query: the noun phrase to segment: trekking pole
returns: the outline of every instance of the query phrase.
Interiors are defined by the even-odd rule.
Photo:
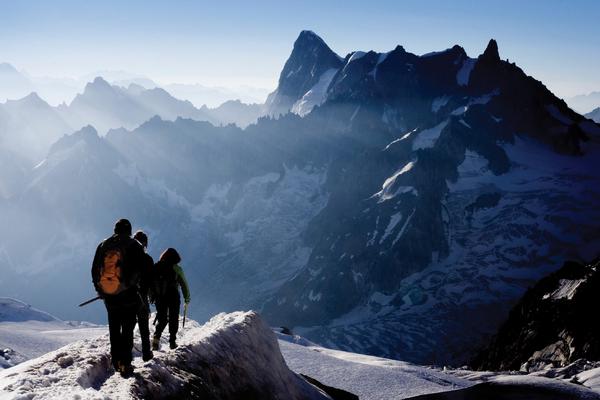
[[[188,303],[185,303],[184,306],[183,321],[182,330],[185,326],[186,318],[188,306]]]
[[[81,307],[91,303],[97,300],[101,299],[101,297],[100,296],[96,296],[96,297],[86,301],[80,304],[79,303],[79,307]]]

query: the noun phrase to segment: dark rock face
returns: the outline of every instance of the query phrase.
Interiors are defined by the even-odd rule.
[[[487,63],[491,64],[496,63],[500,61],[498,46],[496,40],[491,39],[488,44],[483,54],[479,56],[478,60]]]
[[[581,358],[600,360],[600,329],[595,319],[600,291],[600,260],[586,265],[574,262],[568,262],[559,270],[545,278],[531,288],[511,311],[508,319],[502,326],[490,345],[473,360],[473,366],[479,369],[492,370],[511,370],[522,369],[526,371],[535,371],[549,365],[556,367],[562,367]]]
[[[295,102],[299,99],[317,83],[324,72],[332,68],[340,68],[342,64],[341,58],[331,50],[321,38],[311,31],[302,31],[294,44],[293,50],[289,58],[285,64],[280,76],[277,90],[269,96],[266,103],[268,114],[276,116],[287,113]]]

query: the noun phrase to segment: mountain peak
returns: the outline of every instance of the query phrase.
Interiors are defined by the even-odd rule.
[[[482,60],[484,60],[492,62],[500,61],[498,46],[496,40],[492,38],[489,42],[484,52],[479,58]]]
[[[325,44],[325,43],[321,37],[314,32],[310,30],[304,30],[302,31],[301,31],[295,43],[302,42],[314,42],[316,41]]]
[[[280,76],[277,90],[267,100],[269,113],[274,115],[288,112],[293,104],[305,93],[315,85],[327,70],[341,68],[343,59],[329,48],[325,41],[312,31],[304,30],[299,35],[294,44],[292,52],[285,64]]]
[[[319,52],[321,56],[322,55],[330,56],[334,55],[339,58],[329,47],[323,39],[318,35],[312,31],[308,30],[304,30],[300,32],[298,37],[294,43],[292,54],[289,58],[293,57],[294,53],[301,52],[303,53],[307,51]]]
[[[110,83],[100,76],[98,76],[91,82],[90,82],[86,85],[86,89],[91,88],[102,88],[111,87]]]
[[[37,102],[35,103],[41,102],[45,103],[43,99],[41,99],[37,93],[38,92],[31,92],[30,94],[23,98],[24,101],[31,102]]]
[[[31,93],[24,97],[16,100],[8,100],[7,103],[15,105],[40,106],[44,106],[51,107],[35,92],[31,92]]]
[[[83,127],[79,130],[69,135],[65,135],[53,144],[48,152],[49,156],[58,152],[72,147],[78,143],[82,142],[87,143],[96,143],[101,140],[96,129],[92,125],[88,125]]]

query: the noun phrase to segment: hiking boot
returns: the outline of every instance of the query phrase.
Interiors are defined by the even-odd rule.
[[[152,359],[153,359],[154,356],[152,351],[147,351],[149,352],[144,352],[142,356],[143,361],[148,361]]]
[[[175,339],[170,339],[170,348],[172,349],[176,349],[178,346]]]
[[[122,364],[120,367],[120,368],[119,372],[122,377],[127,378],[133,376],[134,368],[131,364]]]
[[[157,351],[159,350],[160,338],[156,336],[154,336],[152,342],[151,346],[152,350]]]

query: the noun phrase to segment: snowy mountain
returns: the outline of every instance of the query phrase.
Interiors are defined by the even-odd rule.
[[[343,64],[343,60],[329,48],[325,42],[312,31],[302,31],[294,44],[292,53],[285,64],[280,76],[277,90],[269,95],[265,104],[269,115],[277,116],[293,109],[301,115],[308,113],[313,106],[320,104],[323,92],[327,89],[330,80]]]
[[[517,66],[501,60],[494,40],[478,58],[469,57],[460,46],[420,56],[408,53],[400,45],[388,53],[354,52],[341,59],[314,33],[302,32],[282,73],[279,86],[266,105],[276,118],[263,117],[245,129],[182,118],[151,118],[133,128],[115,129],[99,136],[91,127],[60,139],[37,168],[23,178],[19,192],[0,203],[0,217],[17,230],[0,232],[0,289],[65,318],[98,321],[104,310],[97,305],[79,311],[72,306],[93,294],[88,270],[96,243],[111,233],[113,221],[123,216],[150,233],[150,252],[155,258],[167,246],[177,246],[192,287],[192,315],[201,321],[220,311],[259,307],[271,324],[289,326],[315,342],[338,348],[423,363],[464,363],[497,328],[525,289],[569,259],[590,258],[599,253],[598,222],[600,127],[576,113]],[[119,88],[98,80],[74,103],[87,117],[122,125],[156,107],[173,111],[185,106],[162,93],[137,87]],[[50,295],[66,287],[63,297]]]
[[[597,107],[592,111],[585,115],[588,118],[593,120],[598,123],[600,123],[600,107]]]
[[[590,172],[598,167],[599,126],[573,112],[543,86],[514,65],[500,60],[496,42],[492,40],[478,59],[469,58],[459,45],[442,52],[416,56],[399,47],[388,53],[350,54],[327,88],[325,103],[304,118],[338,128],[347,142],[343,148],[355,150],[352,158],[338,160],[328,170],[329,202],[310,225],[304,239],[311,252],[306,265],[263,306],[267,316],[286,325],[305,327],[300,332],[319,343],[420,362],[460,362],[480,338],[494,331],[488,329],[500,323],[510,304],[532,283],[552,269],[557,269],[566,256],[591,256],[600,246],[595,230],[598,175]]]

